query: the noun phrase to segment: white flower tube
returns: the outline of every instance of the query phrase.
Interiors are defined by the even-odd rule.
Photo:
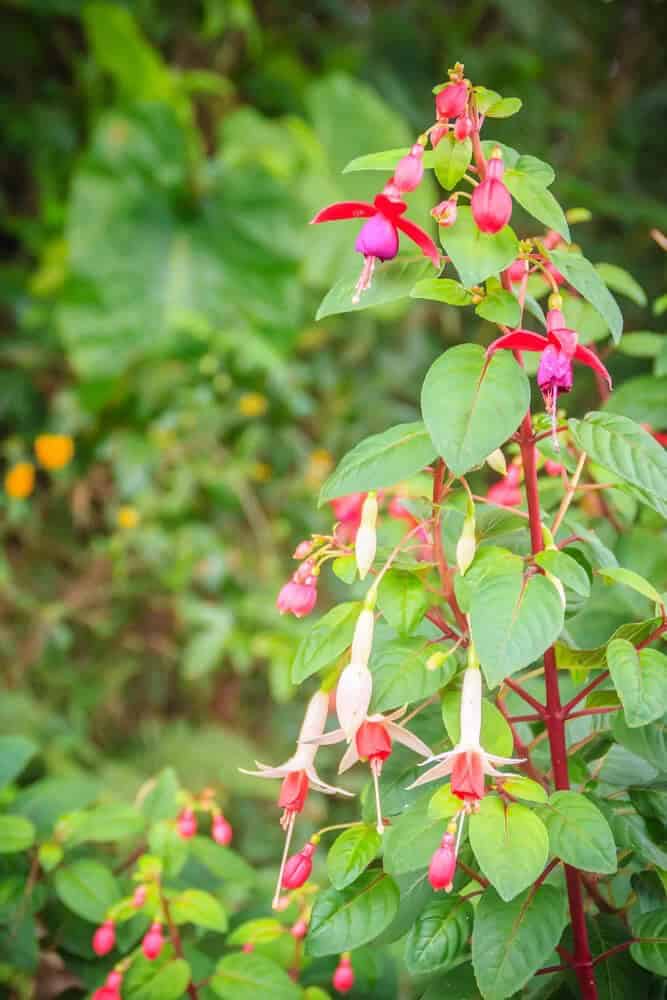
[[[357,730],[367,715],[372,693],[372,675],[365,664],[351,662],[342,672],[338,682],[336,693],[336,710],[340,725],[347,740],[352,740]]]
[[[357,620],[353,637],[351,651],[351,662],[357,664],[366,666],[369,660],[372,647],[375,618],[374,611],[367,607],[364,607]]]
[[[482,683],[481,672],[478,667],[469,667],[464,671],[462,694],[460,708],[460,726],[459,747],[479,748],[481,736],[482,712]]]
[[[355,540],[355,556],[360,579],[364,579],[368,573],[374,561],[377,547],[377,539],[376,526],[378,510],[377,498],[375,492],[369,492],[363,504],[361,514],[361,521]]]

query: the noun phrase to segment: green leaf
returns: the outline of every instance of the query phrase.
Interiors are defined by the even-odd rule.
[[[620,712],[614,720],[612,728],[613,736],[622,746],[646,760],[661,772],[667,771],[667,714],[660,719],[646,726],[630,728]]]
[[[532,576],[526,582],[520,564],[508,561],[507,565],[482,577],[473,590],[470,605],[471,628],[475,646],[489,686],[494,687],[504,678],[527,666],[539,657],[558,637],[563,627],[564,613],[559,594],[554,586],[544,576]]]
[[[655,376],[667,374],[667,369],[661,373],[657,370],[663,357],[667,366],[667,346],[656,361],[656,375],[643,375],[627,379],[623,384],[617,387],[605,403],[605,412],[618,413],[641,424],[648,423],[654,428],[662,428],[667,426],[667,378]],[[667,345],[667,335],[664,340]]]
[[[651,601],[660,605],[663,604],[662,598],[658,591],[646,580],[639,574],[632,570],[621,567],[604,567],[597,570],[597,574],[608,581],[625,585],[646,597]]]
[[[0,788],[4,787],[18,777],[32,757],[38,752],[38,747],[30,740],[22,736],[7,735],[0,737]]]
[[[534,174],[521,172],[521,158],[515,167],[505,172],[503,179],[510,193],[528,213],[549,228],[555,230],[569,243],[571,238],[568,224],[564,212],[553,194],[537,180]]]
[[[617,870],[616,849],[612,832],[606,820],[598,808],[581,794],[571,791],[557,791],[551,795],[547,804],[539,809],[547,828],[551,852],[568,864],[587,871],[612,875]]]
[[[231,883],[247,884],[256,881],[256,874],[253,868],[235,851],[228,847],[217,844],[207,837],[195,836],[189,841],[191,854],[214,875]]]
[[[171,910],[173,918],[176,924],[191,923],[197,926],[224,933],[227,928],[227,919],[224,911],[219,901],[212,895],[206,891],[195,889],[188,889],[176,896],[171,903]]]
[[[143,37],[130,11],[113,3],[89,3],[83,11],[83,19],[90,45],[94,52],[98,66],[110,74],[122,94],[134,100],[164,100],[168,98],[172,89],[171,76],[156,50]]]
[[[644,914],[637,918],[632,925],[633,936],[640,940],[632,944],[630,951],[631,956],[638,964],[661,977],[667,977],[667,906]]]
[[[499,796],[486,795],[480,804],[479,812],[470,816],[469,835],[471,846],[482,871],[505,901],[511,900],[531,884],[542,872],[547,862],[549,851],[549,838],[544,824],[529,808],[518,803],[505,804]]]
[[[335,889],[342,890],[355,881],[374,859],[381,847],[382,839],[373,826],[362,824],[350,828],[338,836],[329,850],[327,857],[327,871],[330,879]]]
[[[472,141],[468,138],[459,143],[452,133],[448,133],[441,138],[434,152],[434,167],[437,180],[446,190],[453,190],[464,175],[471,161],[472,155]]]
[[[503,289],[494,289],[485,296],[475,309],[476,314],[490,322],[513,327],[518,325],[520,321],[520,309],[518,301],[514,295]]]
[[[478,988],[471,964],[458,966],[445,974],[441,974],[431,981],[425,993],[421,996],[420,1000],[443,1000],[443,998],[449,998],[457,1000],[480,1000],[481,995]]]
[[[569,420],[569,427],[575,441],[591,458],[634,488],[643,502],[650,506],[663,516],[667,518],[667,455],[662,447],[641,427],[628,418],[608,412],[591,412],[582,420]]]
[[[385,432],[367,437],[346,454],[322,486],[319,498],[320,505],[335,498],[357,492],[392,486],[410,477],[432,462],[436,454],[434,446],[422,421],[396,425]]]
[[[543,803],[547,801],[547,793],[543,786],[537,782],[522,776],[515,776],[503,780],[503,790],[514,797],[517,798],[539,803]]]
[[[430,600],[421,579],[414,574],[399,570],[389,570],[380,581],[377,596],[377,606],[390,626],[404,636],[412,633],[423,618],[430,604]]]
[[[172,818],[178,812],[180,785],[174,769],[169,767],[163,770],[149,783],[147,792],[141,800],[141,809],[147,820],[151,822]]]
[[[415,298],[436,301],[455,306],[465,306],[472,303],[472,293],[465,288],[460,282],[447,278],[427,278],[418,282],[410,292],[410,297]]]
[[[440,227],[440,238],[443,248],[452,261],[464,286],[469,289],[492,275],[497,275],[516,258],[519,248],[517,237],[509,226],[505,226],[500,232],[493,234],[482,233],[474,222],[471,209],[465,206],[459,206],[456,223],[450,227]]]
[[[507,722],[495,704],[485,698],[482,701],[482,716],[481,743],[487,751],[495,755],[505,757],[512,757],[513,741],[512,732]],[[461,690],[444,691],[442,698],[442,714],[447,733],[453,745],[457,745],[460,738],[460,714]]]
[[[345,602],[333,608],[313,625],[309,633],[304,637],[299,645],[292,668],[292,680],[297,685],[311,675],[331,665],[347,648],[351,643],[355,625],[362,607],[361,602]]]
[[[485,1000],[500,1000],[513,995],[529,980],[536,970],[547,963],[559,941],[567,920],[565,897],[557,888],[543,885],[534,893],[529,889],[509,903],[504,903],[494,889],[489,889],[484,893],[476,910],[472,942],[472,956],[476,979]]]
[[[58,897],[70,910],[87,921],[98,924],[104,921],[107,911],[121,896],[119,885],[110,871],[99,862],[87,859],[81,859],[57,870],[55,876],[55,890]]]
[[[636,331],[624,334],[617,348],[620,353],[630,357],[645,358],[656,358],[667,344],[667,338],[662,334],[650,331]]]
[[[25,850],[33,844],[35,837],[35,827],[30,821],[20,816],[0,815],[0,854],[6,854],[19,852]]]
[[[284,936],[287,931],[287,927],[275,918],[256,918],[245,922],[235,928],[226,939],[226,946],[239,946],[249,942],[257,944],[268,944]]]
[[[555,648],[557,664],[560,669],[568,669],[580,671],[605,668],[606,664],[606,658],[607,644],[591,649],[573,649],[557,642]],[[614,633],[609,641],[620,638],[628,640],[636,645],[644,640],[660,623],[660,619],[655,618],[640,622],[627,624],[619,627]]]
[[[325,296],[316,313],[317,321],[332,315],[364,310],[373,306],[385,305],[407,297],[415,283],[433,271],[433,264],[423,259],[415,261],[413,256],[398,256],[394,260],[378,263],[375,268],[371,287],[360,295],[359,302],[352,302],[362,264],[362,257],[354,258],[355,268],[353,273],[351,263],[347,266],[345,275],[335,283]]]
[[[85,807],[97,797],[99,784],[88,777],[47,778],[34,782],[18,793],[12,803],[12,812],[22,815],[31,820],[37,829],[38,835],[48,834],[61,816],[73,810]]]
[[[262,955],[239,953],[225,956],[218,963],[214,974],[210,982],[210,986],[214,993],[225,1000],[257,1000],[260,996],[266,1000],[299,1000],[302,990],[292,981],[284,970],[274,962]]]
[[[124,989],[132,1000],[181,1000],[191,979],[191,971],[188,961],[178,958],[164,963],[159,969],[150,968],[146,970],[141,961],[133,963],[131,972],[125,980]],[[145,979],[138,988],[131,988],[131,976],[136,966],[140,972],[147,972],[150,978]]]
[[[535,558],[537,565],[559,578],[563,584],[571,589],[580,596],[587,598],[590,594],[590,578],[581,564],[573,557],[562,551],[547,550],[537,554]]]
[[[522,108],[522,103],[521,99],[514,97],[502,98],[498,101],[490,106],[485,113],[486,117],[502,119],[510,117],[517,113]]]
[[[424,699],[437,691],[454,672],[456,664],[453,659],[440,670],[428,670],[426,664],[433,651],[433,646],[424,638],[415,638],[395,640],[385,645],[376,645],[371,653],[370,668],[373,675],[373,691],[371,705],[371,712],[382,712]]]
[[[87,842],[108,842],[121,840],[141,833],[145,825],[145,819],[136,807],[110,804],[98,806],[91,811],[68,815],[68,825],[71,825],[72,832],[67,838],[68,847]]]
[[[389,924],[398,910],[400,894],[395,882],[381,870],[372,870],[364,873],[353,883],[341,891],[332,888],[318,894],[314,902],[306,944],[306,953],[314,957],[337,954],[360,947],[376,938]]]
[[[392,823],[384,835],[384,854],[383,863],[386,871],[393,875],[399,875],[427,867],[433,853],[439,845],[443,832],[442,818],[436,814],[432,814],[429,809],[430,793],[419,799]]]
[[[461,808],[461,801],[451,790],[451,783],[447,783],[436,790],[431,797],[428,806],[428,814],[430,819],[447,819],[459,812]]]
[[[353,553],[345,556],[341,556],[333,560],[332,565],[332,570],[337,577],[343,582],[349,585],[355,581],[357,574],[356,558]]]
[[[472,905],[461,898],[436,898],[419,915],[408,936],[406,944],[405,959],[408,970],[414,975],[419,975],[449,968],[466,949],[472,928],[473,914]]]
[[[481,462],[516,430],[528,406],[530,391],[527,375],[508,352],[496,352],[487,367],[484,349],[477,345],[463,344],[449,349],[430,367],[423,384],[421,401],[423,417],[432,439],[454,475],[462,475]]]
[[[409,154],[410,146],[362,155],[353,159],[343,168],[342,173],[345,174],[353,172],[369,170],[387,172],[392,172],[403,157]],[[435,155],[433,151],[425,150],[423,156],[423,163],[425,170],[434,167]]]
[[[624,295],[640,307],[645,307],[647,303],[646,293],[636,280],[624,269],[616,265],[605,263],[599,263],[594,266],[597,272],[607,286],[615,292]]]
[[[623,328],[623,318],[617,303],[591,263],[578,253],[559,250],[550,250],[547,254],[556,267],[573,287],[593,306],[606,322],[615,343],[620,340]]]

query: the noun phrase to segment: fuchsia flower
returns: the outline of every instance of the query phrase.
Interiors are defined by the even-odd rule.
[[[439,122],[451,118],[458,118],[465,113],[468,97],[468,84],[464,81],[452,81],[444,86],[435,96],[436,115]]]
[[[358,303],[361,293],[370,287],[376,262],[391,260],[397,256],[399,245],[399,230],[417,245],[424,255],[430,258],[437,268],[440,264],[440,254],[435,244],[425,231],[409,220],[402,218],[408,206],[400,197],[401,191],[392,178],[372,204],[355,201],[335,203],[323,209],[311,220],[312,224],[358,218],[366,218],[355,243],[355,249],[364,256],[365,260],[361,275],[357,284],[353,302]],[[404,168],[405,176],[414,179],[414,166]]]
[[[304,617],[311,613],[317,603],[317,572],[312,560],[307,560],[299,566],[290,579],[281,589],[276,600],[276,605],[281,614],[292,613],[298,618]]]
[[[335,990],[340,993],[347,993],[353,988],[355,981],[355,976],[351,964],[350,956],[345,952],[340,958],[339,963],[333,974],[332,983]]]
[[[416,189],[422,181],[424,169],[423,158],[424,149],[421,144],[417,143],[412,146],[409,154],[403,157],[397,165],[394,174],[393,181],[399,192],[406,193]]]
[[[114,948],[116,939],[114,922],[109,919],[97,928],[93,936],[92,943],[93,950],[97,956],[103,956],[107,954]]]
[[[471,201],[472,212],[474,220],[481,232],[491,234],[497,233],[509,222],[512,212],[512,200],[509,192],[502,180],[504,166],[500,150],[496,147],[487,162],[486,176],[474,189]]]
[[[142,941],[142,950],[145,957],[151,961],[155,960],[160,954],[164,945],[164,938],[161,924],[158,922],[154,922],[145,935]]]
[[[447,893],[451,892],[453,885],[453,880],[457,862],[456,839],[454,833],[449,830],[443,835],[439,848],[434,853],[429,864],[428,877],[430,883],[434,890],[438,891],[444,889]]]
[[[455,194],[448,199],[442,201],[432,208],[430,214],[434,218],[438,225],[448,228],[454,225],[457,219],[458,210],[457,205],[458,195]]]
[[[556,428],[557,400],[559,392],[570,392],[573,382],[572,362],[577,361],[588,366],[607,381],[610,389],[612,385],[611,376],[599,358],[592,350],[579,344],[577,332],[567,328],[560,307],[560,296],[551,296],[550,304],[559,307],[550,308],[547,314],[547,337],[524,329],[515,329],[495,340],[487,349],[487,359],[500,349],[540,352],[541,357],[536,380],[544,398],[546,408],[550,412],[555,443],[557,447]]]

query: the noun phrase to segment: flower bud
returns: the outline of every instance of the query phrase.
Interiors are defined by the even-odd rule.
[[[145,957],[151,961],[157,958],[160,954],[163,947],[164,941],[161,924],[156,922],[151,925],[149,930],[144,937],[142,943],[142,950]]]
[[[464,112],[466,107],[468,95],[468,89],[465,81],[448,83],[435,97],[436,113],[438,119],[459,118]]]
[[[508,190],[501,179],[504,172],[504,167],[501,155],[499,150],[495,149],[487,163],[486,177],[474,189],[471,201],[472,214],[478,228],[482,233],[494,234],[500,231],[509,222],[512,212],[512,200]]]
[[[298,618],[306,617],[312,611],[317,601],[317,578],[316,574],[311,574],[302,579],[298,579],[299,569],[290,580],[283,586],[276,600],[276,605],[281,614],[291,613]]]
[[[247,954],[252,953],[255,949],[255,944],[249,940],[242,945],[242,952]]]
[[[314,544],[312,540],[307,539],[300,542],[297,546],[293,554],[293,558],[297,560],[302,560],[307,558],[312,552]]]
[[[312,869],[312,856],[315,851],[316,846],[309,841],[298,854],[294,855],[287,860],[284,869],[281,883],[282,887],[289,890],[293,890],[299,888],[304,885],[310,876]]]
[[[184,808],[180,814],[177,821],[177,825],[179,836],[184,839],[189,839],[195,835],[197,830],[197,821],[194,811],[190,808]]]
[[[473,510],[469,510],[464,521],[462,532],[457,544],[456,551],[456,558],[459,571],[464,574],[474,559],[476,548],[475,519],[474,505],[468,504]]]
[[[369,660],[372,646],[375,621],[374,611],[369,608],[364,607],[357,620],[353,637],[351,651],[351,662],[357,664],[366,666]]]
[[[402,193],[409,192],[418,187],[422,179],[424,170],[423,159],[423,147],[417,142],[411,149],[409,154],[401,159],[396,168],[394,175],[394,182],[398,190]]]
[[[113,921],[108,920],[98,927],[93,936],[92,941],[92,948],[96,955],[101,957],[109,953],[115,947],[115,929]]]
[[[146,887],[143,885],[139,885],[135,890],[132,900],[132,906],[136,909],[140,909],[144,904],[146,900]]]
[[[348,955],[343,955],[340,959],[339,963],[333,975],[332,984],[335,990],[340,993],[348,993],[353,987],[355,982],[355,978],[350,959]]]
[[[376,526],[378,509],[376,494],[372,492],[367,495],[362,507],[361,521],[355,542],[355,556],[360,578],[364,579],[372,566],[376,554],[377,542]]]
[[[221,813],[214,816],[211,833],[213,840],[220,845],[226,846],[231,843],[233,836],[233,831],[231,825]]]
[[[523,277],[527,274],[529,265],[527,260],[518,258],[504,272],[511,284],[516,284],[522,281]]]
[[[432,148],[435,150],[437,146],[444,136],[447,134],[449,130],[447,125],[441,125],[432,128],[429,135]]]
[[[448,832],[443,835],[440,846],[434,853],[429,864],[428,875],[429,882],[435,891],[444,890],[449,893],[453,887],[453,880],[456,867],[455,836]]]
[[[308,926],[305,920],[301,919],[296,921],[290,929],[291,936],[296,940],[302,940],[306,935],[308,930]]]
[[[471,135],[473,131],[473,123],[470,117],[464,114],[458,117],[455,126],[454,131],[455,137],[457,141],[463,141]]]
[[[442,201],[432,208],[430,213],[437,223],[437,224],[446,228],[453,226],[457,218],[457,198],[453,196],[448,199]]]

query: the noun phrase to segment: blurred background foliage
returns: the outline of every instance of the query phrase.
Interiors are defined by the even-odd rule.
[[[74,461],[53,474],[40,471],[29,498],[0,498],[4,557],[0,563],[0,654],[4,663],[0,726],[36,737],[44,753],[33,775],[93,773],[105,789],[130,794],[144,777],[169,761],[191,787],[223,779],[231,790],[271,797],[275,789],[236,774],[261,745],[263,759],[277,760],[292,741],[300,709],[290,703],[289,663],[305,626],[277,615],[275,599],[297,540],[332,523],[329,511],[316,510],[317,491],[333,462],[364,435],[416,417],[422,375],[443,347],[464,337],[488,339],[493,328],[453,309],[403,304],[314,322],[319,299],[353,257],[350,227],[307,228],[314,209],[345,196],[372,196],[379,175],[340,173],[359,154],[407,144],[432,117],[432,87],[458,58],[474,80],[524,100],[523,114],[497,125],[497,137],[554,164],[560,203],[591,209],[594,220],[575,229],[589,257],[628,268],[654,301],[664,289],[664,257],[648,234],[653,226],[667,230],[664,186],[667,13],[663,0],[505,0],[277,3],[225,0],[86,3],[75,0],[5,0],[0,9],[2,104],[0,418],[4,467],[31,458],[35,436],[49,431],[73,436]],[[665,379],[634,397],[632,417],[667,428]],[[623,301],[627,330],[661,330],[640,302]],[[617,379],[649,372],[650,360],[625,356],[611,362]],[[412,198],[410,215],[418,221],[437,198],[427,182]],[[249,839],[249,854],[261,860],[276,854],[276,844],[262,831]],[[572,411],[595,404],[594,382],[582,375]],[[337,582],[322,584],[322,607],[335,599]],[[251,821],[256,806],[245,803],[235,822]]]

